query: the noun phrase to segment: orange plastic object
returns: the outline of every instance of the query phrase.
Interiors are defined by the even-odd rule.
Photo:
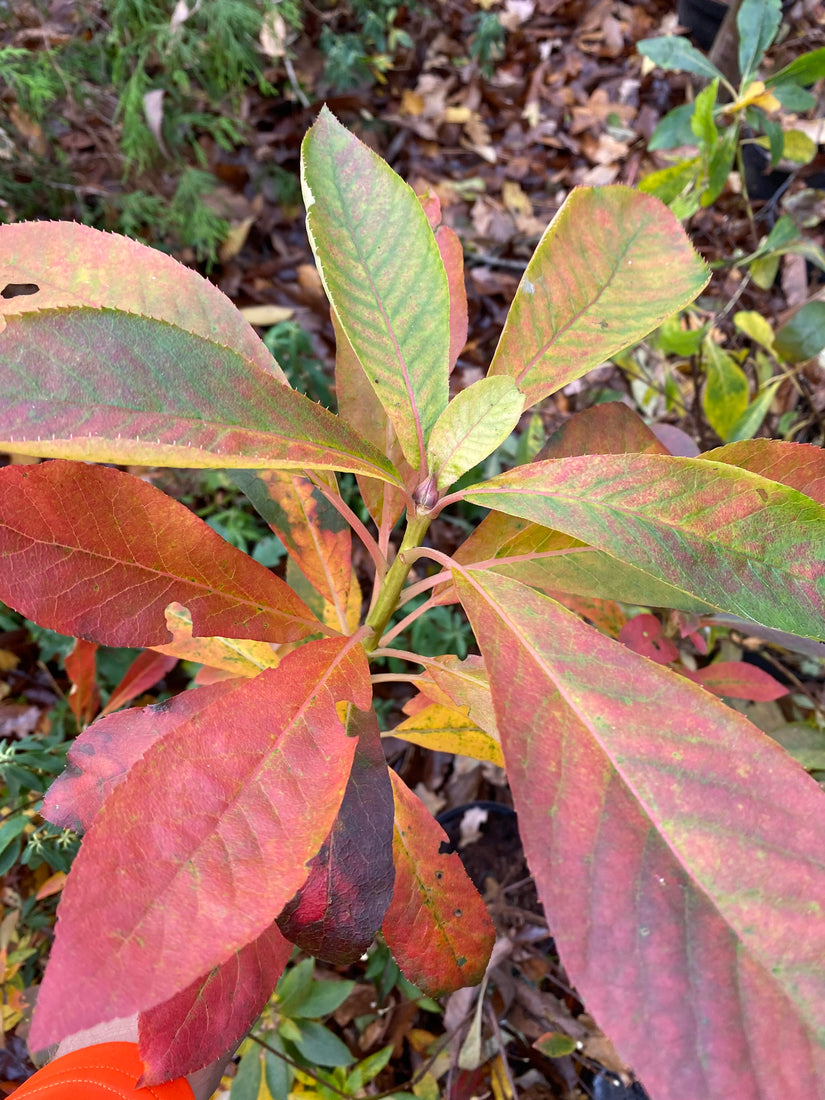
[[[137,1088],[136,1083],[144,1069],[136,1043],[120,1042],[108,1042],[79,1050],[59,1057],[42,1068],[11,1094],[15,1100],[115,1100],[193,1100],[193,1093],[187,1081],[183,1078],[167,1083]]]

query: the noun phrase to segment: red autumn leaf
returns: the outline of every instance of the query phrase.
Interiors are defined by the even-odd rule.
[[[57,460],[37,465],[11,465],[0,471],[0,599],[49,629],[114,646],[150,646],[171,641],[164,611],[175,600],[189,607],[195,634],[273,641],[294,641],[319,628],[318,620],[284,582],[223,539],[183,505],[136,477],[110,468]]]
[[[478,984],[483,977],[495,939],[495,930],[480,895],[468,877],[457,853],[442,852],[441,848],[449,843],[445,832],[418,798],[394,772],[390,771],[395,805],[395,826],[393,850],[396,873],[393,897],[382,926],[386,942],[407,978],[431,996],[439,996],[465,986]]]
[[[233,1050],[263,1010],[292,952],[292,946],[272,923],[257,939],[235,951],[231,957],[167,1001],[139,1015],[139,1052],[147,1068],[137,1085],[142,1088],[181,1077],[207,1065],[222,1055]]]
[[[101,716],[74,740],[67,756],[67,767],[49,788],[44,800],[42,814],[49,821],[58,826],[86,832],[111,791],[123,780],[131,767],[151,745],[185,722],[189,722],[243,681],[232,680],[187,691],[165,702],[141,708],[134,708],[108,716]]]
[[[825,1073],[825,923],[825,876],[821,856],[825,822],[825,794],[789,755],[743,717],[668,669],[644,660],[594,630],[544,596],[509,579],[479,571],[455,579],[487,664],[509,777],[527,857],[565,968],[598,1021],[653,1095],[725,1100],[735,1097],[819,1095]]]
[[[821,447],[806,444],[759,438],[729,444],[703,453],[701,457],[706,460],[725,462],[795,488],[821,504],[825,504],[825,453]]]
[[[100,703],[100,695],[96,680],[96,658],[97,644],[78,638],[69,654],[64,658],[64,667],[72,685],[68,700],[71,711],[80,724],[85,725],[90,722],[99,709]]]
[[[379,929],[392,896],[395,874],[393,862],[393,798],[391,785],[374,710],[364,713],[355,710],[350,720],[349,732],[358,742],[346,792],[337,819],[317,856],[311,861],[309,878],[278,919],[278,925],[285,936],[307,953],[324,960],[343,965],[357,960],[370,945]]]
[[[468,327],[468,307],[464,271],[463,247],[457,234],[449,226],[441,225],[436,230],[435,235],[440,254],[447,274],[450,303],[450,330],[449,369],[452,370],[467,341]]]
[[[101,717],[114,712],[156,684],[177,664],[178,658],[147,650],[137,656],[113,691],[106,705],[101,712]]]
[[[336,509],[307,477],[290,471],[262,470],[258,471],[238,471],[234,476],[235,481],[252,502],[258,512],[281,539],[286,550],[309,582],[327,603],[335,607],[342,632],[347,632],[346,609],[352,574],[351,553],[351,529]]]
[[[262,933],[307,878],[307,863],[322,845],[340,808],[355,749],[338,716],[335,704],[346,699],[365,710],[372,700],[365,650],[353,638],[311,641],[286,657],[279,666],[243,682],[149,747],[107,798],[86,835],[63,892],[56,935],[32,1026],[31,1041],[36,1049],[105,1020],[147,1010],[170,998]]]
[[[685,676],[717,695],[758,702],[772,701],[786,695],[789,689],[764,670],[743,661],[718,661],[696,671],[683,671]]]
[[[641,614],[630,619],[621,629],[618,636],[619,641],[635,652],[660,664],[666,665],[678,658],[679,652],[674,643],[664,635],[661,621],[653,614]]]

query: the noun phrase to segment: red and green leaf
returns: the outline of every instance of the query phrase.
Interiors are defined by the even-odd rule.
[[[102,232],[78,223],[45,221],[0,225],[0,287],[10,283],[37,287],[36,292],[7,298],[0,296],[0,334],[5,317],[58,309],[85,308],[118,310],[163,322],[216,344],[232,348],[261,370],[286,384],[286,376],[256,333],[230,301],[215,285],[168,255],[123,236]]]
[[[546,230],[519,285],[490,368],[490,375],[505,374],[515,379],[526,398],[526,408],[556,391],[627,346],[638,341],[671,314],[687,305],[707,285],[708,269],[692,247],[679,222],[659,200],[624,186],[574,189]]]
[[[137,1084],[142,1088],[179,1078],[200,1069],[235,1048],[263,1010],[294,948],[280,933],[276,925],[272,924],[254,940],[235,951],[231,957],[167,1001],[138,1015],[139,1051],[147,1069]]]
[[[794,488],[821,504],[825,505],[825,451],[820,447],[806,444],[759,438],[729,444],[701,454],[703,459],[728,463]]]
[[[448,840],[445,832],[422,803],[394,772],[390,771],[395,805],[395,824],[393,848],[396,876],[393,897],[382,927],[386,942],[407,978],[433,997],[481,982],[495,939],[494,928],[480,895],[468,877],[457,854],[442,851]]]
[[[174,600],[189,607],[195,634],[293,642],[320,628],[316,618],[283,581],[227,542],[180,503],[139,478],[113,469],[57,460],[39,465],[9,466],[0,471],[0,599],[41,625],[65,633],[113,646],[151,646],[170,641],[164,611]]]
[[[339,964],[353,963],[369,947],[379,929],[392,897],[395,874],[393,862],[393,800],[391,784],[374,711],[364,712],[352,710],[348,728],[351,737],[357,737],[358,742],[346,791],[337,819],[317,856],[312,860],[308,879],[277,920],[285,937],[316,958]]]
[[[795,490],[752,473],[718,462],[661,455],[632,454],[575,457],[541,462],[514,469],[465,492],[471,502],[496,509],[566,533],[709,606],[778,629],[816,638],[825,637],[825,561],[820,550],[825,543],[825,508]]]
[[[36,1049],[102,1021],[154,1008],[227,960],[266,929],[307,878],[309,860],[318,852],[339,811],[356,747],[338,717],[335,705],[345,699],[366,710],[372,701],[365,650],[353,638],[311,641],[253,680],[245,680],[150,746],[106,799],[86,835],[63,892],[56,935],[32,1027],[31,1040]]]
[[[395,483],[399,480],[390,463],[330,412],[285,385],[239,351],[159,320],[118,310],[83,307],[46,310],[9,317],[0,336],[0,384],[4,397],[0,411],[0,447],[21,453],[102,462],[197,468],[324,468],[359,472]]]
[[[700,1096],[707,1100],[763,1095],[822,1095],[825,1021],[825,875],[820,854],[825,818],[824,793],[784,751],[741,716],[686,680],[602,636],[548,598],[496,574],[457,574],[456,583],[487,662],[508,772],[525,848],[563,963],[593,1013],[654,1096]]]
[[[375,153],[346,130],[325,107],[303,141],[301,166],[309,236],[326,292],[350,343],[395,430],[407,461],[416,469],[425,465],[425,449],[432,427],[447,404],[450,345],[450,301],[447,274],[426,215],[414,193]]]

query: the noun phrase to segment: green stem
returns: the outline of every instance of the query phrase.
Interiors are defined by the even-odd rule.
[[[400,595],[408,576],[412,563],[405,560],[403,552],[420,546],[433,518],[432,513],[415,514],[410,518],[399,550],[385,577],[379,594],[366,620],[366,625],[371,628],[371,635],[364,644],[368,654],[376,649],[391,617],[398,605]]]

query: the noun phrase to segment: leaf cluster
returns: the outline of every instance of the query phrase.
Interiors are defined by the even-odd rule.
[[[360,957],[380,931],[401,972],[429,997],[483,981],[496,934],[482,901],[429,811],[385,760],[374,703],[375,661],[402,659],[415,692],[394,737],[505,767],[529,864],[567,971],[596,1017],[656,1100],[685,1095],[730,1100],[732,1065],[741,1096],[765,1093],[779,1075],[792,1093],[824,1078],[825,885],[819,852],[825,814],[822,790],[786,751],[703,685],[731,685],[729,668],[692,677],[652,656],[634,607],[672,608],[689,638],[730,620],[748,630],[824,641],[825,466],[817,448],[754,438],[691,457],[676,455],[623,403],[597,405],[574,417],[534,453],[532,430],[515,466],[490,475],[484,467],[533,407],[687,308],[709,276],[674,215],[655,197],[620,186],[573,191],[545,232],[523,274],[486,377],[451,395],[451,372],[469,334],[462,251],[432,195],[419,196],[324,108],[301,148],[307,228],[336,333],[336,414],[292,389],[276,359],[216,288],[161,254],[76,224],[25,224],[1,228],[0,447],[52,460],[0,469],[0,598],[44,627],[78,637],[76,683],[86,685],[95,645],[145,646],[148,666],[179,657],[203,665],[194,687],[161,704],[99,716],[78,738],[43,807],[49,822],[85,833],[62,896],[58,931],[30,1034],[36,1047],[106,1019],[137,1013],[147,1081],[159,1081],[203,1065],[244,1035],[267,1001],[294,948],[341,965]],[[287,550],[285,577],[267,570],[160,488],[114,465],[226,469]],[[428,613],[461,604],[479,652],[433,656],[391,645]],[[280,1040],[319,1062],[304,998],[312,998],[309,964],[284,978]],[[451,557],[427,544],[430,527],[465,504],[487,511]],[[364,508],[359,513],[340,490],[338,474],[354,477]],[[369,587],[353,566],[355,538],[374,567]]]

